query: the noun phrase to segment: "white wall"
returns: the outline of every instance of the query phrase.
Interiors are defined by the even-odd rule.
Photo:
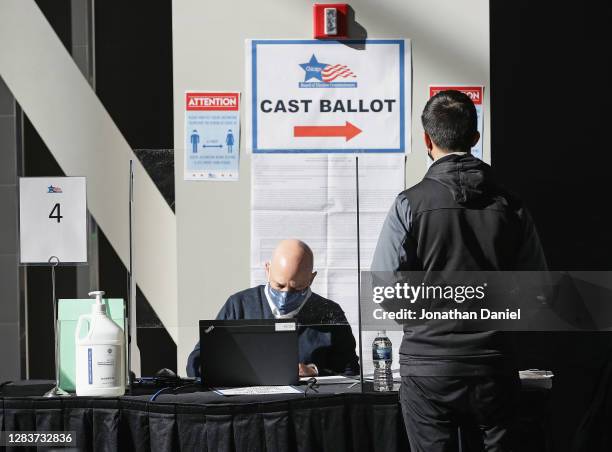
[[[240,182],[189,182],[183,180],[183,156],[184,90],[238,90],[244,92],[244,42],[246,38],[310,38],[312,34],[312,3],[304,0],[227,0],[220,2],[196,0],[173,0],[174,99],[178,286],[178,370],[183,372],[188,354],[197,340],[197,320],[214,317],[229,295],[249,286],[250,211],[250,157],[244,154],[244,140],[241,144]],[[484,150],[485,160],[489,160],[490,139],[489,114],[489,0],[396,0],[374,1],[360,0],[349,3],[355,9],[355,19],[367,32],[369,37],[412,38],[413,58],[413,151],[407,160],[407,182],[409,186],[419,181],[426,169],[426,155],[421,139],[420,113],[428,97],[428,85],[434,83],[485,84],[485,115]]]

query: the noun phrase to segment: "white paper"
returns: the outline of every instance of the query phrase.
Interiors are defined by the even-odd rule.
[[[240,92],[205,92],[187,91],[185,101],[184,161],[184,180],[236,181],[239,177],[240,124]]]
[[[54,256],[58,258],[60,263],[72,263],[87,262],[87,226],[86,181],[85,177],[34,177],[30,178],[20,178],[20,263],[48,263],[50,258]]]
[[[345,376],[339,375],[332,375],[330,376],[319,376],[315,377],[318,382],[328,382],[349,383],[355,381],[355,378],[350,378]],[[312,377],[300,377],[300,382],[305,382],[309,381]]]
[[[251,285],[265,284],[264,263],[270,259],[273,249],[281,239],[296,238],[307,243],[313,250],[317,275],[312,286],[313,291],[338,303],[343,309],[356,337],[358,321],[358,292],[356,174],[355,156],[348,155],[252,155],[252,164]],[[361,270],[368,270],[381,228],[388,211],[396,197],[404,188],[404,155],[359,155],[360,239]]]
[[[301,392],[295,388],[287,385],[288,386],[259,386],[245,387],[229,388],[225,389],[215,388],[214,391],[225,396],[248,395],[284,394],[301,394]]]
[[[245,46],[245,61],[247,97],[246,110],[247,150],[254,153],[278,153],[355,152],[362,153],[375,152],[410,153],[411,95],[411,43],[405,39],[371,39],[361,49],[336,41],[304,40],[247,40]]]

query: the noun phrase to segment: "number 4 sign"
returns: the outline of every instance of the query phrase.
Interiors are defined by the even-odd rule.
[[[33,178],[20,178],[19,194],[20,210],[20,263],[25,264],[47,264],[52,256],[58,257],[60,263],[78,263],[87,262],[87,236],[86,177],[35,177]]]

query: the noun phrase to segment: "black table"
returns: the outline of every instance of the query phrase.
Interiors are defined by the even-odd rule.
[[[16,396],[20,388],[6,390],[1,398],[0,421],[4,430],[13,431],[38,430],[75,431],[79,450],[111,451],[296,451],[409,451],[397,393],[361,393],[358,385],[350,389],[348,384],[326,384],[319,386],[317,393],[247,396],[224,396],[208,391],[196,391],[193,387],[180,389],[177,393],[161,393],[151,402],[151,395],[135,395],[113,398],[72,397],[49,399],[33,396]],[[525,439],[523,451],[546,451],[544,428],[546,402],[549,391],[523,391],[523,410],[522,431]]]

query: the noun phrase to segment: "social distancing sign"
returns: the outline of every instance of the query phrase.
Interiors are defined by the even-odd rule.
[[[239,176],[240,110],[240,92],[212,92],[188,91],[185,93],[184,180],[236,181]]]
[[[363,41],[273,40],[246,40],[246,80],[247,94],[246,115],[247,149],[254,153],[404,153],[410,151],[411,98],[411,70],[410,41],[402,39],[374,39]]]

